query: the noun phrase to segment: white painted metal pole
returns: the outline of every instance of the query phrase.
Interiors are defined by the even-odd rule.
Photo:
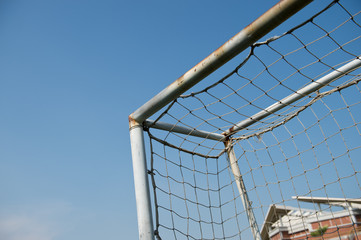
[[[228,148],[227,151],[229,162],[230,167],[234,176],[237,186],[242,202],[243,205],[246,212],[247,216],[251,229],[253,235],[255,240],[261,240],[261,237],[259,229],[254,214],[247,192],[239,167],[238,163],[231,141],[225,143],[225,146]]]
[[[222,141],[226,138],[224,135],[216,133],[199,130],[196,129],[183,126],[180,126],[163,122],[155,122],[152,120],[146,119],[143,125],[153,128],[157,129],[162,130],[179,133],[192,136],[197,137],[214,140],[218,141]]]
[[[140,240],[154,240],[154,229],[152,215],[150,195],[149,188],[147,168],[145,151],[143,130],[142,126],[138,124],[134,124],[133,126],[130,126],[130,131],[131,147],[133,164],[134,180],[136,200],[138,221],[139,237]]]
[[[162,108],[203,79],[212,73],[241,52],[286,20],[311,2],[313,0],[281,0],[274,6],[245,28],[229,40],[203,60],[154,97],[130,115],[130,118],[134,121],[141,123]]]
[[[356,58],[356,59],[348,63],[332,72],[321,78],[304,87],[292,94],[286,97],[263,110],[242,121],[238,123],[233,127],[221,134],[229,136],[253,124],[258,121],[259,121],[272,114],[302,98],[318,90],[348,73],[349,73],[361,67],[361,58]]]

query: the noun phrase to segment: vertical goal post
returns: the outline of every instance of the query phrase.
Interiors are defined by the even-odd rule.
[[[257,240],[265,240],[271,237],[264,232],[272,228],[275,234],[274,225],[270,226],[266,221],[261,229],[256,216],[263,205],[258,206],[250,200],[249,193],[254,197],[258,197],[257,186],[263,189],[264,185],[256,184],[257,180],[253,180],[254,183],[250,189],[244,181],[250,181],[248,175],[253,177],[252,168],[256,172],[270,166],[276,169],[275,165],[286,163],[290,171],[287,161],[296,158],[313,151],[315,156],[322,150],[305,150],[301,147],[296,146],[298,154],[287,158],[288,153],[283,150],[281,145],[286,143],[279,137],[274,136],[277,143],[263,148],[257,153],[257,147],[251,146],[249,152],[255,155],[257,159],[264,155],[263,150],[274,163],[254,168],[250,166],[250,171],[240,170],[240,162],[243,157],[247,158],[247,144],[241,146],[240,141],[244,139],[247,141],[253,136],[258,138],[261,143],[269,140],[263,140],[262,136],[267,132],[271,131],[293,119],[298,117],[298,114],[325,96],[338,92],[352,85],[357,85],[361,78],[360,75],[356,75],[346,83],[342,83],[333,88],[320,93],[320,89],[328,86],[342,77],[351,73],[361,67],[360,52],[351,55],[354,59],[347,59],[331,66],[326,70],[312,79],[302,72],[309,66],[313,66],[314,62],[297,70],[268,90],[263,90],[246,77],[242,76],[237,72],[248,60],[240,64],[232,74],[237,74],[240,78],[250,81],[249,85],[264,92],[257,98],[250,100],[249,105],[258,107],[259,111],[247,116],[239,113],[243,107],[230,107],[224,98],[216,98],[216,103],[221,103],[232,109],[232,113],[236,113],[246,117],[244,121],[240,118],[233,123],[228,120],[228,113],[218,117],[230,124],[226,126],[214,127],[218,130],[199,129],[195,126],[189,126],[187,122],[183,123],[181,119],[175,119],[175,123],[162,122],[162,118],[173,105],[178,103],[176,99],[212,73],[246,49],[253,45],[260,39],[307,5],[313,1],[309,0],[282,0],[237,34],[215,51],[138,109],[129,116],[129,125],[134,177],[134,181],[138,221],[139,239],[146,240],[161,239],[158,229],[159,223],[159,209],[171,212],[169,219],[173,224],[173,228],[162,226],[172,232],[176,240],[178,234],[188,239],[230,239],[234,238],[241,239],[241,233],[244,234],[238,223],[241,213],[238,205],[240,200],[246,220],[251,234],[247,237],[252,237]],[[279,87],[289,88],[284,83],[295,74],[299,74],[311,81],[291,91],[286,95],[280,98],[271,97],[272,88]],[[172,145],[171,141],[162,140],[150,134],[148,129],[155,129],[174,134],[180,134],[192,138],[204,139],[198,143],[187,139],[180,140],[180,146]],[[202,175],[207,182],[218,181],[218,200],[209,200],[215,191],[209,184],[206,188],[201,187],[199,181],[193,180],[184,180],[187,171],[193,172],[193,176]],[[162,144],[164,149],[164,155],[158,154],[151,148],[151,159],[146,159],[146,148],[144,138],[144,131],[147,131],[152,141]],[[180,157],[184,154],[203,157],[206,171],[197,170],[195,161],[193,158],[193,166],[187,166]],[[222,144],[224,148],[214,157],[211,153],[217,147],[210,147],[207,154],[195,151],[194,149],[203,147],[202,143],[209,140]],[[227,170],[222,169],[222,164],[215,163],[214,168],[217,168],[217,174],[213,173],[206,161],[212,158],[218,159],[221,155],[225,156],[228,163]],[[178,214],[172,201],[183,201],[187,212],[192,212],[192,207],[197,210],[199,217],[194,217],[189,213],[185,216]],[[200,126],[208,124],[218,118],[210,109],[214,103],[205,103],[197,98],[203,107],[205,112],[213,116],[199,125]],[[169,192],[167,193],[155,184],[155,175],[167,174],[163,177],[168,181]],[[234,191],[232,185],[236,186],[238,193],[231,199],[223,200],[221,192],[228,188]],[[166,147],[179,149],[179,163],[167,159],[171,154],[166,152]],[[156,190],[169,197],[169,206],[162,206],[157,203]],[[193,222],[198,224],[200,228],[209,229],[214,233],[210,234],[199,233],[196,237],[191,235],[195,226],[191,226]],[[327,32],[326,36],[332,39],[339,46],[336,48],[349,53],[346,49],[351,42],[355,42],[361,37],[357,37],[343,44],[338,44]],[[153,167],[155,158],[165,161],[165,172],[158,171]],[[224,217],[222,212],[218,213],[223,208],[226,213],[230,202],[234,203],[235,213],[230,217]],[[173,165],[180,169],[181,176],[177,179],[168,174],[168,169]],[[324,142],[330,148],[327,140],[336,135],[344,139],[342,133],[336,133],[330,137],[324,132],[325,140],[321,143],[316,144],[310,148],[315,149]],[[269,98],[267,101],[268,107],[260,108],[255,103],[257,99],[265,96]],[[250,130],[249,135],[233,136],[239,132],[249,127],[257,124],[262,126]],[[255,80],[265,72],[274,77],[270,70],[273,64],[267,65],[260,60],[265,69],[254,78]],[[228,226],[233,221],[237,222],[238,233],[226,233]],[[228,183],[224,183],[220,176],[228,170],[233,179]],[[288,54],[290,55],[300,49],[305,50],[313,56],[309,49],[309,45],[304,43],[295,36],[295,37],[303,46]],[[243,100],[242,94],[238,93],[244,86],[235,90],[225,83],[225,87],[231,89],[233,94]],[[205,213],[204,205],[198,198],[208,198],[209,208],[209,213]],[[340,131],[352,127],[358,131],[358,119],[351,113],[354,123],[351,127],[344,128],[340,127]],[[185,230],[174,229],[174,223],[185,221]],[[169,107],[155,120],[148,119],[166,106]],[[307,127],[301,122],[305,129],[303,134],[308,138],[313,135],[309,129],[314,125]],[[348,152],[342,155],[351,155],[351,151],[356,151],[361,148],[355,144],[353,148],[346,146]],[[284,155],[286,160],[282,161],[273,160],[272,155]],[[324,63],[324,58],[336,51],[335,50],[322,57],[317,57],[316,63]],[[288,179],[293,186],[299,184],[293,179],[301,176],[296,174]],[[174,183],[179,183],[182,178],[181,186],[176,190],[171,190],[170,186]],[[354,168],[354,162],[350,160],[355,172],[352,176],[358,181],[358,167]],[[310,98],[309,102],[299,104],[312,93],[318,93],[315,97]],[[280,173],[275,173],[279,188],[283,181]],[[297,196],[292,198],[298,200],[312,202],[309,198]],[[337,110],[330,110],[330,114],[326,115],[319,120],[335,115]],[[276,60],[273,65],[283,60],[293,67],[282,54],[281,60]],[[360,104],[356,102],[346,107],[347,111]],[[152,198],[149,183],[150,178],[152,182],[154,196]],[[361,30],[361,26],[353,20],[356,14],[351,16],[348,21],[353,21]],[[152,199],[155,201],[155,217],[152,212]],[[282,205],[291,200],[282,196]],[[277,145],[280,153],[274,154],[275,150],[270,150]],[[188,186],[195,188],[194,193],[188,193]],[[317,170],[329,163],[318,163]],[[188,141],[197,147],[186,148]],[[325,192],[328,197],[328,185],[324,183]],[[240,154],[234,149],[237,147],[244,150]],[[265,183],[267,191],[272,191],[267,186],[275,183]],[[211,218],[211,220],[204,220],[203,213]],[[277,200],[272,200],[273,205],[281,203]],[[298,27],[313,22],[313,18],[307,22]],[[216,84],[223,84],[223,80],[227,78],[230,74]],[[286,33],[293,36],[293,29]],[[330,153],[333,160],[339,158]],[[292,228],[292,221],[288,219],[291,230]],[[195,111],[199,109],[189,111],[192,116]],[[184,193],[184,196],[179,195],[177,191]],[[336,1],[324,9],[330,8]],[[277,118],[269,124],[271,118]],[[293,135],[290,140],[294,145]],[[333,217],[337,215],[330,210]],[[188,108],[179,103],[183,107],[188,111]],[[343,180],[342,175],[337,181]],[[279,52],[270,47],[275,53]],[[309,190],[311,197],[313,190]],[[319,16],[323,11],[314,16]],[[197,190],[202,193],[197,195]],[[208,193],[203,196],[204,191]],[[295,136],[301,135],[298,132]],[[307,185],[309,180],[306,177]],[[286,126],[286,131],[290,132]],[[309,140],[313,145],[313,140]],[[325,174],[320,171],[320,175]],[[247,175],[245,180],[243,175]],[[215,98],[212,94],[208,95]],[[309,174],[305,171],[304,175]],[[189,195],[190,199],[185,198]],[[290,214],[291,210],[285,215]],[[167,133],[165,138],[169,137]],[[156,226],[153,225],[156,220]],[[203,91],[208,94],[207,90]]]

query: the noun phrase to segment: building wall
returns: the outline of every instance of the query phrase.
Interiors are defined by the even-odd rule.
[[[312,237],[308,229],[298,232],[291,234],[285,231],[278,233],[270,238],[272,240],[286,240],[290,239],[295,240],[308,239],[312,239],[316,240],[321,239],[339,239],[346,236],[354,236],[354,239],[361,239],[361,224],[354,225],[351,217],[348,216],[338,218],[325,220],[323,221],[310,223],[312,227],[313,232],[321,227],[328,226],[328,229],[322,237]],[[361,215],[357,215],[359,216],[355,216],[357,223],[361,223]]]

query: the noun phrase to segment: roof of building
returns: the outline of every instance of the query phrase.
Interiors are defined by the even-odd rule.
[[[297,199],[298,201],[314,203],[319,204],[325,204],[329,205],[340,206],[346,208],[356,208],[361,209],[361,199],[349,198],[337,198],[317,197],[312,197],[300,196],[296,196],[298,197],[293,197],[293,199]]]
[[[345,210],[334,212],[317,210],[306,209],[298,207],[294,207],[282,205],[278,205],[274,204],[269,207],[264,223],[261,230],[261,235],[263,240],[271,239],[269,235],[273,236],[275,234],[280,231],[286,231],[290,233],[298,232],[307,229],[311,231],[309,223],[333,218],[345,216],[349,216],[353,212],[352,209],[361,209],[361,200],[359,199],[324,198],[316,197],[317,198],[301,197],[293,197],[299,201],[309,202],[317,204],[326,204],[332,206],[339,206],[345,208]]]

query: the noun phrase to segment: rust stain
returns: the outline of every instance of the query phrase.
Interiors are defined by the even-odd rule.
[[[234,132],[234,128],[236,127],[232,126],[233,127],[229,128],[229,130],[222,133],[222,135],[223,135],[227,138],[229,138],[232,133]]]
[[[177,80],[178,85],[182,85],[184,81],[184,78],[180,79],[179,80],[178,82]]]
[[[128,116],[129,125],[129,129],[130,129],[135,126],[139,125],[139,124],[132,116],[132,114]]]

